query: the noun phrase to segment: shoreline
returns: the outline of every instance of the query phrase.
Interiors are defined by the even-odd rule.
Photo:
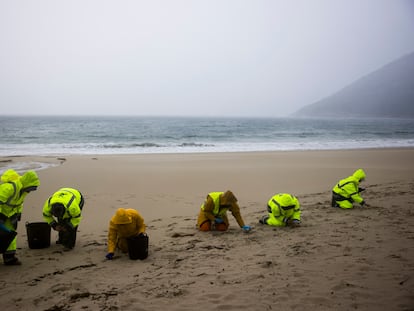
[[[46,157],[44,158],[53,157],[89,156],[118,156],[125,155],[129,156],[144,155],[161,155],[163,154],[168,155],[181,154],[185,155],[200,154],[212,154],[243,153],[260,153],[295,152],[322,152],[341,151],[376,150],[399,149],[403,150],[408,149],[414,149],[414,146],[388,146],[380,147],[376,146],[374,147],[357,147],[337,148],[315,149],[294,149],[272,150],[252,150],[230,151],[196,151],[170,152],[142,152],[120,153],[113,152],[109,153],[63,153],[29,154],[20,154],[4,155],[0,155],[0,159],[5,158],[15,158],[38,157]]]
[[[373,151],[392,150],[398,151],[414,150],[414,146],[403,146],[399,147],[389,147],[357,148],[335,149],[290,150],[250,151],[220,151],[204,152],[206,151],[198,152],[165,152],[143,153],[103,153],[69,154],[71,153],[47,154],[43,155],[35,154],[7,155],[0,155],[0,170],[9,164],[13,163],[13,160],[18,159],[26,160],[23,162],[40,162],[43,160],[45,164],[55,164],[57,165],[62,164],[69,158],[89,157],[93,158],[104,157],[136,157],[159,156],[193,156],[201,155],[199,156],[220,155],[229,155],[233,154],[237,155],[246,154],[275,154],[279,153],[283,154],[290,153],[305,153],[344,152]]]

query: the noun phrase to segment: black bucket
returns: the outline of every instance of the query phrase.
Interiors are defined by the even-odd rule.
[[[4,253],[7,249],[17,234],[17,232],[15,231],[7,231],[0,228],[0,253]]]
[[[45,222],[34,222],[32,223],[26,223],[26,228],[29,247],[29,248],[33,249],[37,249],[46,248],[50,246],[51,234],[51,228],[49,224]]]
[[[127,237],[128,248],[129,258],[133,260],[137,260],[138,259],[142,260],[147,258],[148,256],[148,249],[149,239],[147,235],[145,234],[141,234],[136,236],[128,238]]]

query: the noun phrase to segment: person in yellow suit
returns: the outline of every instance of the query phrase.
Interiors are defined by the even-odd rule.
[[[43,208],[43,219],[56,231],[58,231],[58,237],[57,244],[62,244],[66,250],[70,250],[74,248],[76,241],[77,230],[82,218],[82,211],[84,204],[84,199],[81,193],[77,190],[73,188],[61,188],[45,201]]]
[[[280,193],[273,196],[268,202],[267,207],[268,211],[268,215],[263,216],[259,221],[260,223],[278,227],[283,227],[287,226],[292,227],[296,227],[300,225],[301,221],[301,213],[299,200],[294,196],[290,194]]]
[[[35,191],[40,184],[37,174],[33,171],[28,171],[21,177],[16,171],[9,169],[2,174],[0,188],[0,225],[3,231],[16,231],[18,223],[21,219],[21,215],[23,210],[23,203],[28,193]],[[15,255],[17,246],[15,237],[11,242],[6,250],[3,254],[3,260],[5,265],[20,265],[21,263]]]
[[[140,213],[136,210],[132,209],[119,208],[116,212],[111,219],[109,224],[108,239],[108,252],[106,256],[107,260],[112,260],[114,256],[116,248],[120,249],[124,253],[128,253],[128,243],[127,239],[132,237],[141,235],[145,235],[146,227],[144,220]]]
[[[213,230],[220,231],[227,231],[229,226],[229,221],[227,217],[227,211],[230,211],[243,231],[247,232],[251,231],[251,227],[245,224],[243,219],[240,213],[240,209],[238,204],[237,199],[231,191],[224,192],[212,192],[208,194],[203,205],[201,207],[197,222],[198,229],[201,231],[209,231]]]
[[[360,193],[366,189],[359,187],[360,183],[365,180],[366,176],[365,172],[361,169],[357,169],[351,176],[341,180],[333,187],[332,192],[332,207],[339,207],[345,209],[349,209],[354,207],[354,202],[360,204],[360,206],[364,206],[365,202]]]

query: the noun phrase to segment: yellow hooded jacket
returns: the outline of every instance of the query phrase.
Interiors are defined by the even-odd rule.
[[[352,208],[352,201],[353,202],[361,203],[365,200],[359,195],[359,184],[361,180],[365,179],[366,176],[364,171],[362,169],[358,169],[350,176],[346,178],[339,181],[333,188],[333,192],[343,198],[343,201],[349,201],[351,204],[343,204],[341,205],[339,200],[340,206],[346,208]]]
[[[198,219],[198,226],[202,225],[207,220],[214,222],[216,217],[223,219],[226,225],[229,225],[229,221],[226,214],[229,209],[241,228],[245,225],[245,224],[241,216],[240,209],[236,198],[230,190],[226,192],[212,192],[208,194],[204,203],[201,207],[200,213]]]
[[[300,221],[301,217],[300,205],[298,200],[295,196],[288,194],[276,194],[268,201],[268,205],[269,217],[267,220],[268,225],[281,227],[286,226],[288,221],[291,219],[295,219]]]
[[[81,213],[81,207],[82,197],[81,193],[77,190],[72,188],[62,188],[54,193],[45,203],[43,207],[43,217],[46,222],[51,225],[60,221],[54,218],[52,214],[52,205],[56,203],[62,204],[65,208],[65,212],[62,218],[63,221],[64,219],[73,229],[79,225],[82,218]]]
[[[28,171],[22,177],[15,171],[9,168],[1,177],[2,184],[0,186],[0,213],[6,216],[6,217],[10,217],[16,214],[22,213],[23,205],[25,199],[29,191],[35,190],[40,184],[40,182],[36,172],[32,171]]]
[[[109,224],[108,239],[108,253],[114,253],[117,246],[124,252],[128,251],[126,239],[140,234],[141,233],[145,233],[146,227],[144,220],[140,213],[133,209],[129,209],[119,208],[115,214],[111,219]]]
[[[17,216],[22,213],[24,200],[29,192],[37,189],[40,184],[37,174],[33,171],[28,171],[22,177],[15,171],[9,168],[1,177],[2,184],[0,184],[0,214],[2,214],[2,218],[6,217],[4,224],[9,230],[16,230],[17,222],[19,218],[16,218],[12,221],[13,216]],[[17,247],[17,238],[15,237],[6,250],[8,252],[15,252]]]

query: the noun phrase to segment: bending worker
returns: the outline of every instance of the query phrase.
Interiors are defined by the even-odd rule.
[[[108,252],[106,258],[110,260],[113,259],[116,248],[120,249],[124,253],[128,253],[128,238],[145,234],[146,226],[143,218],[140,213],[133,209],[129,209],[119,208],[111,219],[109,224],[108,239]]]
[[[204,203],[201,208],[198,218],[197,224],[200,231],[209,231],[213,230],[222,231],[227,231],[229,226],[229,221],[226,214],[229,209],[236,220],[239,226],[246,232],[250,231],[251,227],[245,224],[242,218],[240,213],[240,209],[235,196],[230,190],[225,192],[212,192],[208,194]]]
[[[28,171],[21,177],[16,171],[9,169],[1,175],[0,194],[0,225],[7,230],[12,231],[16,231],[17,229],[18,221],[20,221],[23,208],[23,203],[28,193],[35,191],[40,184],[37,174],[33,171]],[[15,255],[17,245],[15,237],[11,242],[6,250],[3,254],[3,260],[5,265],[20,265],[21,263]]]
[[[301,217],[300,203],[296,197],[290,194],[281,193],[275,195],[269,200],[267,205],[268,215],[263,216],[259,221],[260,223],[265,224],[272,226],[282,227],[286,226],[295,227],[299,226]]]
[[[76,241],[76,236],[78,227],[82,218],[81,214],[84,203],[84,199],[82,195],[78,190],[71,188],[62,188],[54,193],[45,203],[43,209],[43,219],[56,231],[58,231],[58,239],[55,243],[63,245],[66,251],[74,248]]]
[[[366,203],[362,197],[361,197],[360,193],[366,189],[359,187],[360,182],[364,181],[366,176],[365,172],[361,169],[357,169],[351,176],[341,180],[333,187],[332,200],[331,207],[339,207],[345,209],[353,208],[353,204],[354,202],[358,203],[362,206]]]

